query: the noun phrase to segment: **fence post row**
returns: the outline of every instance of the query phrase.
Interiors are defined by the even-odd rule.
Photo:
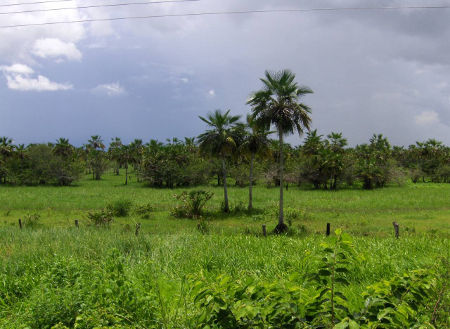
[[[329,236],[330,234],[331,228],[331,224],[329,223],[327,223],[326,228],[326,236]]]
[[[266,237],[267,237],[266,225],[264,224],[263,223],[262,228],[263,236]]]

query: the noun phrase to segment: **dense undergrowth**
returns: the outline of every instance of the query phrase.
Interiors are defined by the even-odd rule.
[[[90,228],[76,229],[25,228],[21,232],[14,228],[4,228],[0,233],[0,328],[273,328],[352,328],[445,328],[448,293],[444,289],[446,265],[439,261],[448,246],[446,238],[404,237],[398,240],[391,238],[352,238],[342,233],[330,238],[314,235],[298,238],[272,236],[265,238],[248,235],[204,235],[198,234],[158,235],[142,234],[137,237],[131,232],[110,228]]]

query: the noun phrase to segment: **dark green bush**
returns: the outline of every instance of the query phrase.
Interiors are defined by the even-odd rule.
[[[149,219],[150,217],[150,213],[155,210],[154,209],[152,205],[148,203],[149,204],[144,204],[135,206],[134,211],[134,213],[143,219]]]
[[[114,202],[107,205],[106,209],[111,212],[113,216],[120,217],[125,217],[129,215],[131,209],[133,204],[130,200],[118,200]]]

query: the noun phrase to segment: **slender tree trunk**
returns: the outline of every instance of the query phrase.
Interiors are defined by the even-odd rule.
[[[222,158],[222,167],[223,177],[224,195],[224,212],[228,213],[229,211],[229,206],[227,189],[227,185],[226,178],[227,174],[226,167],[225,158]]]
[[[126,178],[125,185],[129,184],[128,183],[128,164],[126,164],[125,167],[126,174]]]
[[[283,154],[283,132],[281,127],[278,127],[279,141],[279,176],[280,188],[279,211],[279,215],[278,224],[275,229],[275,233],[282,233],[286,231],[287,230],[287,226],[284,222],[283,203],[284,203],[283,192],[283,177],[284,171]]]
[[[252,201],[252,195],[253,171],[254,157],[254,153],[251,153],[250,167],[249,178],[249,199],[248,210],[250,210],[250,212],[253,208]]]

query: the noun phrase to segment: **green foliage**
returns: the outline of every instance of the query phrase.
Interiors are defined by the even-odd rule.
[[[174,217],[183,218],[198,218],[202,215],[203,209],[207,202],[212,198],[213,194],[214,193],[202,190],[195,190],[191,191],[184,191],[180,194],[173,196],[182,203],[176,205],[171,211],[171,213]]]
[[[353,253],[352,238],[339,229],[335,231],[336,237],[333,242],[324,242],[321,244],[322,250],[322,258],[317,272],[312,276],[317,283],[319,291],[315,298],[314,302],[308,305],[307,314],[307,318],[315,325],[332,328],[337,322],[345,317],[349,312],[347,299],[342,290],[339,289],[340,286],[348,286],[350,283],[347,277],[349,270],[350,260]]]
[[[110,224],[113,220],[114,219],[112,211],[107,209],[103,209],[103,210],[91,212],[88,212],[87,216],[93,225],[102,227],[109,226]]]
[[[146,204],[136,205],[134,209],[134,213],[143,219],[149,219],[150,217],[151,212],[155,211],[154,210],[154,207],[149,203]]]
[[[355,313],[350,311],[347,297],[342,288],[350,284],[349,279],[354,251],[351,237],[337,229],[334,241],[322,243],[322,258],[318,270],[313,277],[316,284],[315,290],[309,291],[295,281],[299,279],[283,282],[273,282],[269,284],[251,279],[235,281],[227,276],[220,276],[210,283],[205,282],[205,278],[194,282],[194,301],[200,310],[198,317],[198,328],[332,328],[336,329],[381,328],[399,329],[404,328],[435,328],[431,323],[431,315],[428,306],[431,297],[436,296],[436,280],[433,272],[429,270],[416,270],[406,274],[396,276],[390,280],[385,280],[370,286],[364,296],[365,300],[364,305]]]
[[[121,200],[117,200],[112,203],[108,204],[106,208],[113,216],[118,217],[126,217],[128,216],[133,205],[132,201],[123,199],[119,199]]]
[[[42,216],[38,213],[30,213],[25,215],[24,216],[23,221],[23,225],[26,227],[33,227],[37,225],[38,224],[41,217]]]
[[[210,232],[210,226],[208,222],[203,218],[200,217],[198,222],[197,225],[197,230],[202,234],[206,234]]]

